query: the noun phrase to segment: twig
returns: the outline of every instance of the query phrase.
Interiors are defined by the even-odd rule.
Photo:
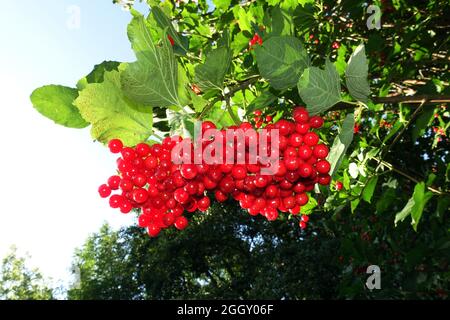
[[[422,181],[418,179],[403,171],[396,167],[392,164],[384,160],[379,159],[375,157],[373,159],[379,163],[380,164],[385,166],[389,169],[416,183],[420,183]],[[446,191],[442,191],[433,187],[428,186],[427,189],[439,195],[448,194],[448,192]]]
[[[373,103],[380,104],[393,104],[400,103],[411,104],[415,104],[432,105],[442,103],[450,103],[450,96],[440,95],[420,95],[416,96],[402,96],[380,97],[375,97],[371,99]],[[342,110],[355,108],[354,103],[340,102],[333,106],[330,110],[336,111],[338,110]],[[423,102],[425,99],[425,103]]]

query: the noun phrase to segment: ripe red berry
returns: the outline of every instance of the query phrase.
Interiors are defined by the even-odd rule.
[[[295,196],[295,201],[299,206],[303,206],[307,204],[309,200],[308,195],[305,193],[300,193]]]
[[[189,194],[182,188],[178,188],[180,189],[175,190],[174,195],[174,199],[178,202],[182,204],[183,204],[187,203],[189,199]]]
[[[278,187],[274,185],[271,185],[267,187],[265,191],[265,194],[267,198],[275,198],[279,195],[279,191]]]
[[[330,170],[331,167],[329,162],[325,160],[321,160],[316,163],[316,169],[318,173],[323,174],[327,174]]]
[[[105,198],[109,197],[111,193],[111,189],[108,185],[104,184],[102,184],[98,189],[98,190],[100,197]]]
[[[183,164],[181,167],[180,172],[183,178],[184,177],[186,179],[190,179],[188,180],[195,178],[198,172],[196,165],[192,164]]]
[[[311,127],[312,128],[316,128],[314,129],[320,128],[323,124],[324,123],[323,119],[319,116],[314,116],[310,118],[309,123]]]
[[[175,227],[179,230],[184,230],[188,225],[188,220],[183,216],[179,216],[175,221]]]
[[[112,195],[109,200],[109,204],[111,208],[119,208],[123,201],[125,200],[123,196],[119,195]]]
[[[306,145],[302,145],[298,150],[298,154],[301,159],[305,160],[309,159],[312,155],[313,153],[312,149],[308,146]]]
[[[120,183],[120,187],[122,190],[123,191],[131,191],[133,188],[134,187],[133,182],[127,179],[122,179],[122,181]]]
[[[301,220],[302,221],[306,223],[309,221],[309,216],[307,215],[302,215]]]
[[[255,110],[253,113],[255,117],[260,117],[262,115],[262,111],[258,109],[259,110]]]
[[[247,170],[245,166],[241,165],[236,165],[232,170],[232,174],[233,178],[237,179],[238,180],[244,179],[247,175]]]
[[[133,208],[132,204],[127,200],[125,200],[121,202],[120,207],[120,211],[125,214],[129,213]]]
[[[147,230],[148,234],[152,237],[154,237],[158,236],[161,231],[161,228],[158,226],[154,224],[150,224]]]
[[[313,149],[313,153],[314,157],[318,158],[319,159],[325,159],[328,155],[329,151],[328,147],[323,144],[317,144]]]
[[[210,201],[209,197],[205,196],[204,197],[200,199],[197,203],[198,207],[200,211],[206,211],[210,206]]]
[[[335,186],[337,191],[338,191],[342,190],[343,186],[343,183],[339,181],[337,181]]]
[[[307,225],[304,221],[300,221],[299,224],[299,225],[301,229],[305,229],[307,226]]]
[[[329,174],[325,174],[323,175],[319,175],[318,178],[318,183],[322,185],[329,185],[331,181],[331,176]]]
[[[309,114],[307,110],[303,107],[296,107],[293,111],[293,117],[295,122],[298,123],[307,123],[309,120]]]
[[[141,204],[147,201],[148,197],[148,193],[147,190],[141,188],[133,190],[132,194],[133,200],[137,203]]]
[[[319,141],[319,136],[315,133],[313,132],[309,132],[304,136],[303,141],[305,144],[311,147],[317,145],[317,144]]]
[[[127,147],[126,147],[121,150],[122,158],[126,161],[131,161],[135,159],[136,157],[136,153],[133,148]]]
[[[140,143],[136,145],[135,150],[137,154],[141,157],[145,157],[150,153],[150,149],[151,150],[149,145],[145,143]]]
[[[268,123],[272,122],[273,118],[273,117],[269,115],[268,114],[265,118],[266,123]]]
[[[118,139],[113,139],[109,141],[108,146],[110,150],[111,153],[119,153],[122,151],[123,145],[122,141]]]

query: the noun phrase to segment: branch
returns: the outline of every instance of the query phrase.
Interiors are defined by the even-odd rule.
[[[430,105],[442,103],[450,103],[450,96],[442,95],[428,95],[406,96],[402,96],[398,96],[382,97],[375,97],[371,99],[373,103],[380,104],[393,104],[398,103],[415,104],[419,104]],[[339,102],[330,109],[334,111],[339,110],[352,109],[356,107],[353,103],[343,102]],[[424,99],[426,101],[423,103]]]
[[[403,171],[396,167],[392,164],[384,160],[379,159],[374,157],[373,159],[376,161],[380,164],[385,166],[389,169],[416,183],[420,183],[422,181],[418,179]],[[429,186],[428,185],[427,189],[439,195],[449,194],[448,193],[447,191],[442,191],[433,187]]]

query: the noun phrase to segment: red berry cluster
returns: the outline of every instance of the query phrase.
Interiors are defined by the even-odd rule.
[[[215,164],[207,164],[204,160],[199,164],[186,163],[176,164],[172,161],[172,150],[182,142],[188,145],[188,153],[194,155],[194,143],[189,139],[179,137],[165,138],[161,144],[149,145],[143,142],[132,148],[123,146],[121,140],[113,139],[108,143],[111,153],[122,153],[117,162],[119,175],[112,176],[98,190],[101,197],[109,197],[114,189],[120,192],[111,196],[109,200],[111,208],[119,208],[122,213],[129,213],[133,208],[140,209],[139,226],[147,228],[150,236],[156,236],[163,229],[173,225],[178,229],[184,229],[188,223],[187,219],[183,216],[183,212],[206,211],[212,202],[206,193],[213,195],[218,202],[225,202],[230,196],[252,215],[261,215],[272,221],[278,219],[279,211],[299,215],[302,207],[310,201],[306,192],[313,190],[315,184],[328,185],[331,179],[329,174],[330,164],[325,160],[329,151],[326,145],[319,143],[319,136],[310,130],[320,128],[323,124],[323,119],[318,116],[310,117],[306,109],[298,106],[293,112],[293,121],[282,119],[274,123],[266,123],[264,135],[273,130],[278,130],[280,158],[272,175],[263,174],[263,169],[269,166],[259,161],[253,165],[248,161],[242,164],[220,161]],[[208,147],[214,140],[225,138],[228,129],[254,130],[255,134],[259,134],[248,121],[238,125],[215,131],[219,134],[212,137],[204,137],[203,133],[216,128],[214,123],[207,121],[202,123],[200,142],[203,148]],[[300,228],[305,228],[309,216],[302,215],[299,222]],[[249,148],[246,143],[245,152],[245,159],[249,159]],[[234,153],[238,153],[238,145],[234,143]]]
[[[262,45],[263,41],[261,37],[256,33],[255,34],[251,40],[249,42],[249,47],[251,48],[257,44]]]
[[[253,112],[254,117],[253,119],[255,126],[257,129],[261,128],[263,124],[268,124],[272,122],[273,121],[273,117],[270,115],[263,116],[263,112],[260,110],[258,109]]]

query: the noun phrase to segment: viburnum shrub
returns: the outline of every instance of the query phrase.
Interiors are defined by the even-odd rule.
[[[384,105],[371,100],[368,76],[368,63],[363,42],[349,44],[346,38],[325,35],[312,26],[304,29],[302,15],[309,10],[293,10],[301,5],[294,1],[278,6],[259,0],[244,6],[220,6],[210,12],[205,1],[172,4],[168,1],[150,5],[150,14],[145,17],[131,6],[132,19],[126,32],[136,56],[135,62],[106,61],[95,66],[93,71],[77,83],[76,88],[53,85],[36,88],[31,97],[34,107],[43,115],[66,127],[79,128],[91,127],[91,134],[94,139],[108,146],[111,152],[121,156],[117,161],[117,172],[97,189],[101,197],[108,198],[111,206],[126,214],[134,210],[139,213],[138,223],[154,236],[167,227],[186,228],[190,219],[200,211],[207,211],[212,202],[236,201],[251,215],[260,215],[269,220],[295,220],[305,229],[310,213],[350,206],[353,212],[361,201],[370,202],[381,173],[394,167],[383,158],[389,152],[388,143],[401,141],[394,135],[404,133],[400,119],[406,119],[409,114],[381,113]],[[433,147],[446,139],[443,117],[447,114],[443,110],[430,113],[439,129]],[[424,182],[414,179],[418,187],[413,200],[428,199]],[[398,213],[398,220],[403,220],[412,210],[410,205]],[[413,226],[417,227],[423,206],[417,205]],[[428,119],[420,119],[417,134],[426,128]],[[360,150],[350,148],[355,136]],[[389,126],[371,127],[382,120]],[[410,180],[411,175],[406,173],[402,176]]]

